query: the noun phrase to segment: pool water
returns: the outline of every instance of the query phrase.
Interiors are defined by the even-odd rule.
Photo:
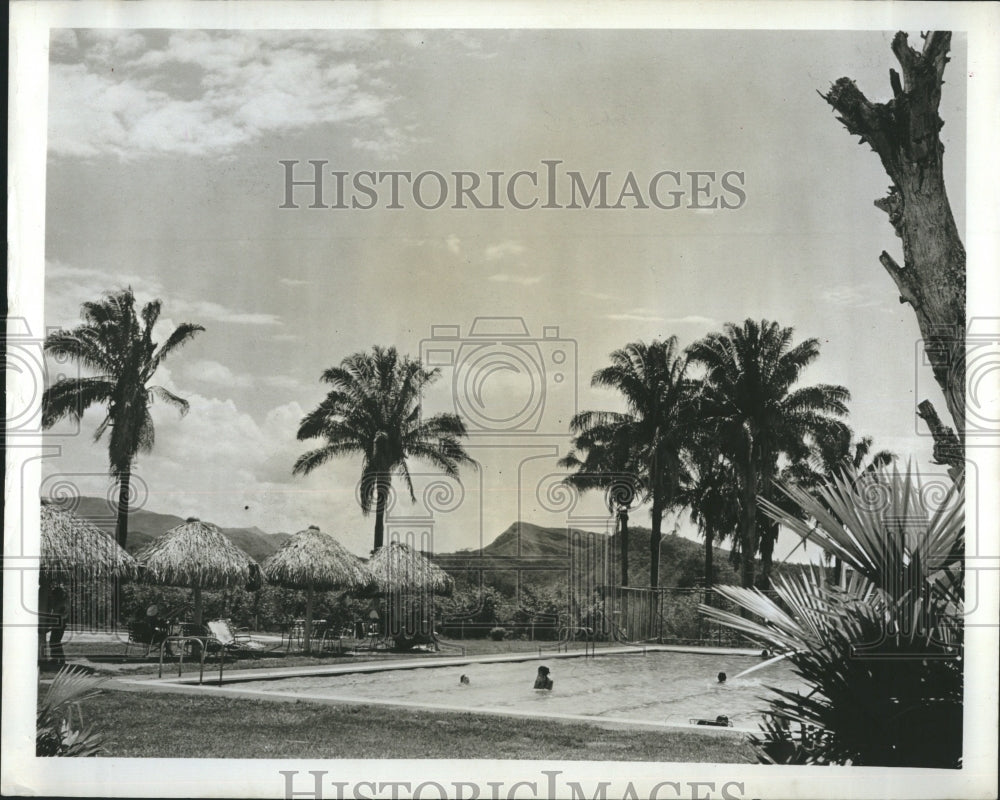
[[[733,676],[762,662],[758,657],[678,653],[671,652],[492,663],[473,663],[460,666],[418,668],[282,679],[267,682],[266,691],[272,693],[418,705],[552,715],[568,715],[669,724],[688,724],[691,719],[727,715],[735,727],[756,728],[762,710],[767,709],[768,686],[794,690],[804,686],[786,662],[775,663],[737,680]],[[554,685],[552,691],[534,690],[533,685],[539,664],[548,666]],[[724,685],[716,680],[720,670],[730,676]],[[469,684],[459,682],[462,675],[468,676]]]

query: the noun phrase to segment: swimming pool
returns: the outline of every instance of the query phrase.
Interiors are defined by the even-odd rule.
[[[236,684],[264,695],[407,705],[441,709],[574,718],[667,725],[688,725],[691,719],[728,716],[734,727],[756,729],[770,686],[793,690],[804,686],[785,662],[770,665],[743,678],[732,677],[761,662],[758,657],[678,652],[654,652],[623,655],[604,655],[593,658],[558,658],[498,663],[467,663],[455,666],[432,666],[361,673],[301,676]],[[555,686],[551,692],[532,689],[538,665],[548,665]],[[730,678],[719,685],[716,675],[723,670]],[[462,675],[468,676],[469,684],[459,682]]]

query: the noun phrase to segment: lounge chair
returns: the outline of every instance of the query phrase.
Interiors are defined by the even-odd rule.
[[[250,635],[248,629],[233,629],[229,620],[218,619],[207,622],[206,626],[211,636],[210,643],[217,642],[223,652],[232,653],[237,656],[242,655],[258,656],[281,645],[269,645],[253,639]]]

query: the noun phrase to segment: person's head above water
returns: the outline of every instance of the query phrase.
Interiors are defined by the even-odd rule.
[[[534,689],[540,689],[551,690],[553,686],[553,682],[549,676],[549,668],[545,666],[539,666],[534,685]]]
[[[725,672],[720,671],[717,676],[717,679],[720,684],[726,682],[727,678],[727,676]]]
[[[470,684],[470,680],[468,676],[464,674],[460,676],[460,682],[461,684],[466,685]]]

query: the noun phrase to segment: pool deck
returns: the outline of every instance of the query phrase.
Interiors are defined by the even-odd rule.
[[[158,678],[134,676],[112,678],[105,687],[125,691],[150,691],[190,695],[210,695],[281,702],[309,702],[330,705],[376,705],[455,713],[495,715],[588,724],[608,728],[672,730],[706,734],[743,736],[757,731],[751,728],[703,726],[634,719],[483,707],[473,709],[465,706],[351,696],[314,695],[306,693],[288,694],[255,687],[248,684],[265,687],[269,681],[298,677],[324,676],[497,663],[506,663],[586,657],[591,654],[581,650],[565,652],[525,652],[479,656],[436,657],[324,666],[313,666],[279,669],[243,669],[224,672],[220,683],[217,671],[206,665],[204,680],[200,685],[197,675]],[[746,649],[691,647],[652,644],[643,646],[626,646],[603,648],[595,655],[638,655],[663,652],[695,653],[709,655],[759,655],[759,650]]]

